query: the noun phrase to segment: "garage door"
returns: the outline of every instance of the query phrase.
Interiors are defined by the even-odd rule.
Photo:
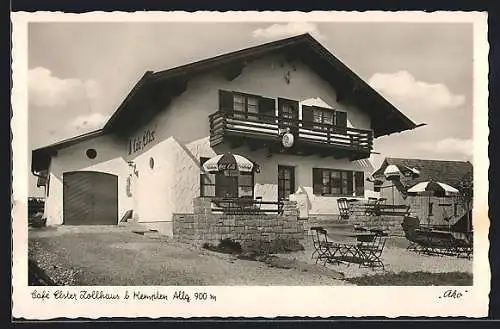
[[[116,225],[118,221],[118,179],[116,175],[99,172],[80,171],[76,172],[64,173],[63,178],[63,208],[64,218],[63,223],[67,225]]]

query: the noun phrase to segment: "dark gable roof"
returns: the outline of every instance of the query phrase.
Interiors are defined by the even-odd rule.
[[[146,115],[145,104],[153,99],[157,99],[160,92],[162,100],[165,104],[181,90],[185,87],[187,80],[194,75],[216,69],[226,69],[243,65],[247,62],[260,57],[274,53],[282,53],[291,60],[298,59],[304,62],[319,75],[333,86],[340,94],[353,100],[364,111],[371,117],[375,137],[386,135],[416,128],[418,126],[391,104],[312,37],[308,33],[268,43],[225,54],[160,72],[147,72],[143,78],[139,81],[106,124],[104,128],[105,131],[119,130],[126,130],[127,125]],[[169,98],[169,91],[173,92]]]
[[[92,131],[78,136],[66,139],[32,151],[32,155],[31,168],[32,172],[40,172],[48,169],[50,162],[50,157],[56,154],[58,150],[69,146],[74,145],[83,141],[103,135],[104,133],[102,129]]]
[[[468,177],[472,177],[473,167],[469,161],[450,161],[438,160],[416,159],[392,158],[386,158],[379,169],[373,173],[373,177],[377,178],[383,176],[384,169],[389,165],[406,166],[418,169],[420,172],[420,177],[413,179],[403,178],[403,183],[407,186],[412,186],[420,182],[433,180],[448,184],[454,187],[458,187],[458,184]]]
[[[187,82],[192,76],[215,69],[238,71],[245,63],[263,56],[278,53],[284,54],[289,60],[300,59],[321,77],[332,85],[342,97],[351,99],[355,103],[370,116],[375,137],[381,136],[412,129],[419,127],[391,104],[312,37],[308,33],[297,36],[263,44],[159,72],[147,71],[132,89],[102,129],[41,148],[32,152],[32,171],[47,169],[50,161],[50,156],[59,149],[105,133],[125,134],[148,120],[169,103],[171,99],[185,90]]]

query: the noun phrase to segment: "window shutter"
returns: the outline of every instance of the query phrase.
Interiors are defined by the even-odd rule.
[[[322,195],[322,184],[323,186],[322,179],[322,170],[318,168],[313,168],[313,194],[316,195]]]
[[[302,107],[302,115],[303,127],[306,128],[312,128],[313,116],[313,107],[304,105]]]
[[[219,110],[221,111],[232,112],[234,107],[233,94],[230,92],[222,90],[219,90]]]
[[[335,111],[335,125],[338,127],[342,128],[346,128],[347,126],[347,112],[339,111]]]
[[[275,116],[275,100],[271,98],[260,97],[259,102],[258,109],[259,113],[266,115],[265,117],[261,117],[261,121],[268,122],[274,122],[274,118],[270,118]],[[271,116],[272,117],[267,117],[267,116]]]
[[[355,192],[357,197],[361,197],[364,196],[364,172],[355,172],[355,188],[356,186]]]

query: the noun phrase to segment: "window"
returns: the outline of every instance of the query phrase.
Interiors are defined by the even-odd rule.
[[[229,112],[227,113],[238,112],[230,115],[236,118],[242,119],[257,120],[267,122],[275,122],[275,99],[263,97],[262,96],[246,94],[244,93],[219,90],[219,110],[223,112]]]
[[[455,217],[458,216],[458,204],[455,200],[454,206],[454,210],[453,212]]]
[[[212,174],[204,173],[202,169],[200,172],[200,196],[215,196],[215,174]],[[201,159],[200,157],[200,166],[204,166],[202,165],[210,158],[206,158],[202,157]]]
[[[432,216],[433,214],[433,203],[431,202],[429,202],[429,205],[428,216]]]
[[[234,117],[236,118],[257,119],[257,115],[259,112],[259,98],[256,96],[234,93],[233,102],[233,107],[235,112]]]
[[[313,168],[313,192],[315,195],[332,196],[355,196],[360,197],[364,195],[364,172],[356,172],[344,170]]]
[[[289,195],[295,193],[295,168],[290,166],[284,166],[278,165],[278,200],[289,200]]]
[[[324,110],[319,109],[314,107],[313,112],[313,122],[316,123],[321,123],[326,124],[333,125],[334,121],[334,111]]]
[[[324,130],[330,128],[327,125],[343,128],[347,127],[347,112],[340,111],[331,109],[323,108],[312,106],[307,106],[303,105],[302,108],[302,119],[304,122],[304,127],[308,128]],[[318,123],[323,125],[315,125],[310,123]]]
[[[254,177],[252,173],[241,173],[238,177],[238,196],[240,197],[244,197],[253,198],[254,192]]]
[[[201,170],[200,177],[200,196],[205,197],[244,197],[253,198],[254,194],[254,173],[242,173],[238,175],[234,175],[229,171],[213,174],[205,173]],[[210,158],[200,158],[200,164],[201,166]]]
[[[152,170],[154,167],[154,161],[153,157],[150,157],[149,161],[149,165]]]
[[[87,149],[86,154],[86,156],[90,159],[95,159],[97,155],[97,153],[95,149]]]

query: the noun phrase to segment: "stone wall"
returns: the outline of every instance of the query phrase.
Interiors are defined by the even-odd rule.
[[[403,216],[386,216],[388,215],[380,216],[365,216],[367,215],[360,216],[352,215],[348,222],[354,225],[359,225],[365,228],[372,229],[382,229],[386,231],[391,235],[399,236],[403,236],[404,232],[401,225],[403,221]]]
[[[243,250],[257,249],[260,244],[269,244],[278,241],[282,241],[296,243],[305,236],[302,221],[298,220],[298,210],[295,201],[287,201],[283,206],[283,212],[281,215],[275,214],[268,214],[228,215],[212,212],[210,199],[198,197],[193,200],[194,213],[190,214],[173,214],[173,234],[174,238],[182,242],[193,244],[200,246],[206,243],[213,245],[217,245],[222,239],[230,239],[241,244]]]

